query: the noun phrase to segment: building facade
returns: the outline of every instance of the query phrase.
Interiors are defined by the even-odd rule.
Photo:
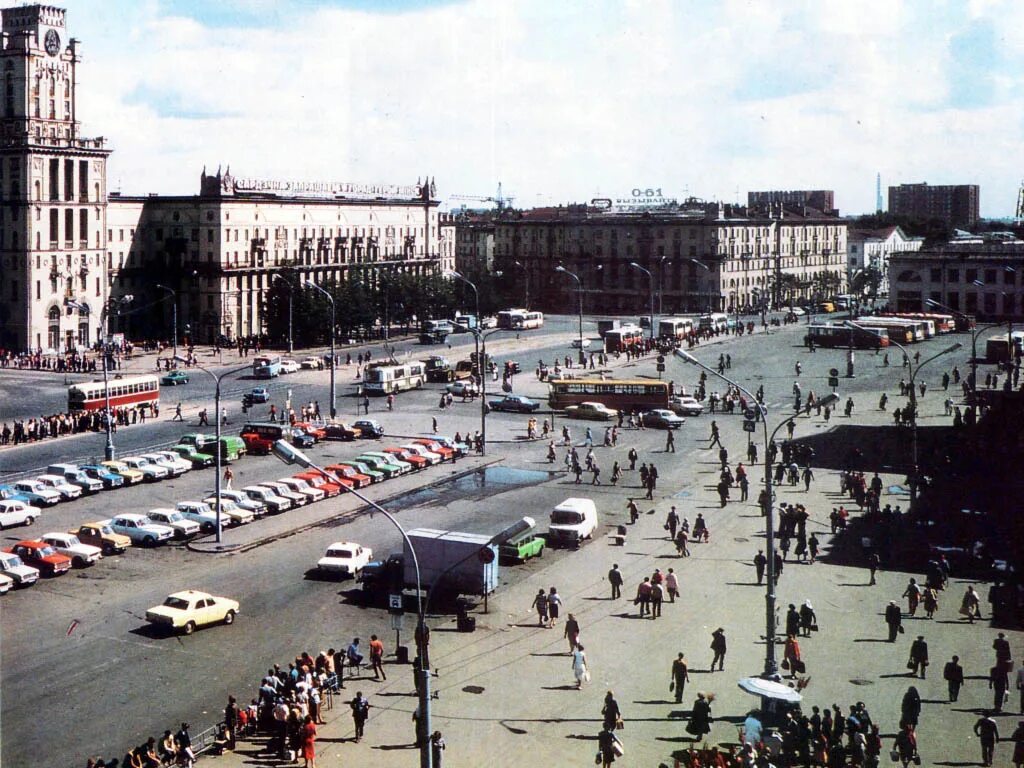
[[[0,108],[0,187],[3,203],[0,219],[0,347],[11,349],[65,349],[97,340],[108,294],[104,263],[107,207],[106,164],[109,153],[103,138],[84,138],[76,118],[78,42],[67,35],[64,10],[40,4],[1,10],[0,59],[4,93]],[[68,298],[82,307],[72,312],[63,305]]]
[[[748,207],[753,208],[765,207],[774,204],[781,204],[795,208],[804,206],[828,213],[836,212],[833,190],[775,190],[771,191],[748,191]]]
[[[1024,318],[1024,241],[979,241],[957,242],[925,247],[915,252],[894,253],[889,261],[890,302],[897,310],[912,312],[929,311],[928,299],[954,310],[977,316],[981,320],[1015,320]]]
[[[264,333],[263,300],[273,281],[286,275],[320,284],[356,278],[375,285],[389,271],[425,275],[454,268],[454,247],[441,238],[436,190],[431,180],[407,186],[270,182],[240,179],[218,169],[217,174],[202,173],[198,196],[110,196],[107,260],[112,296],[134,295],[148,302],[164,302],[164,327],[170,328],[172,302],[176,302],[179,327],[189,332],[196,341],[208,343],[222,336],[230,339]],[[114,328],[131,334],[131,315],[114,319]]]
[[[971,228],[979,221],[980,199],[979,185],[945,185],[931,186],[926,183],[919,184],[906,184],[888,187],[888,212],[892,214],[927,219],[937,219],[949,227]]]
[[[906,235],[899,226],[891,226],[878,229],[859,229],[851,228],[848,233],[848,245],[847,282],[852,283],[854,277],[858,272],[869,269],[875,270],[880,278],[877,293],[881,295],[889,295],[889,260],[894,253],[919,250],[924,242],[923,238]]]
[[[799,212],[779,204],[756,210],[691,200],[672,212],[612,215],[582,205],[510,213],[496,222],[494,267],[514,275],[517,261],[524,267],[534,304],[548,311],[571,311],[577,307],[577,282],[555,268],[560,265],[579,278],[586,311],[610,314],[626,312],[645,314],[649,309],[652,289],[657,313],[700,312],[783,305],[844,292],[846,285],[846,222],[802,207]]]
[[[461,272],[471,274],[481,271],[490,271],[494,269],[495,221],[500,214],[496,212],[477,213],[462,211],[446,215],[442,223],[442,236],[454,245],[454,268]]]

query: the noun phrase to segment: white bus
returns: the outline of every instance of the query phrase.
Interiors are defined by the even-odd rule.
[[[679,340],[684,339],[690,334],[693,329],[693,318],[675,317],[671,318],[661,319],[658,326],[658,337],[666,339],[672,339]]]
[[[700,317],[699,322],[699,328],[702,330],[713,330],[724,331],[728,329],[729,316],[725,313],[709,313]]]
[[[426,379],[426,371],[425,364],[419,360],[402,364],[376,364],[367,367],[364,372],[364,391],[369,394],[388,394],[422,387]]]
[[[910,340],[914,342],[923,341],[935,335],[935,325],[933,321],[889,316],[865,316],[857,318],[856,323],[864,325],[881,327],[902,326],[910,333]],[[890,339],[893,335],[890,331]]]
[[[512,328],[517,330],[524,329],[533,329],[542,328],[544,321],[543,313],[536,311],[521,311],[513,314],[511,320],[512,324]]]
[[[497,315],[497,328],[509,329],[513,328],[513,321],[514,317],[527,314],[527,310],[523,308],[514,308],[506,310],[499,311]]]

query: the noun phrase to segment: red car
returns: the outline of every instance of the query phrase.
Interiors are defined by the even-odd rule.
[[[292,426],[302,430],[313,437],[318,442],[325,440],[327,436],[327,432],[324,428],[315,426],[306,422],[297,422]]]
[[[372,483],[372,478],[355,470],[354,468],[344,464],[335,464],[326,467],[327,471],[332,473],[342,480],[348,480],[352,482],[355,488],[362,488]]]
[[[328,498],[336,496],[341,493],[341,487],[336,483],[319,472],[314,470],[311,470],[295,475],[295,477],[304,481],[314,488],[318,488],[323,491]],[[351,481],[344,478],[339,478],[346,486],[351,487]]]
[[[412,464],[414,470],[423,469],[429,465],[428,460],[424,457],[419,455],[412,451],[397,447],[388,447],[383,449],[383,452],[393,455],[402,460]]]
[[[412,442],[418,444],[425,446],[429,451],[440,454],[443,458],[443,461],[451,460],[455,452],[454,450],[438,442],[424,438],[413,440]]]
[[[72,567],[72,559],[59,553],[53,546],[43,541],[35,540],[24,540],[4,550],[9,553],[18,555],[25,564],[39,569],[40,573],[45,576],[56,576],[68,572]]]

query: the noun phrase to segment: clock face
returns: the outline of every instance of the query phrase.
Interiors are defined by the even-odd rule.
[[[51,29],[47,31],[45,38],[45,49],[48,54],[55,57],[59,52],[60,48],[60,38],[58,33],[55,30]]]

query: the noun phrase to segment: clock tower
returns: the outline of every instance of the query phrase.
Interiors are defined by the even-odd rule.
[[[0,10],[0,89],[0,197],[4,200],[0,215],[0,348],[63,353],[95,343],[99,339],[101,316],[108,294],[106,262],[106,160],[110,153],[103,138],[82,138],[76,116],[76,68],[80,62],[78,41],[68,36],[64,9],[42,5],[31,5]],[[71,311],[64,306],[68,298],[81,308]]]

